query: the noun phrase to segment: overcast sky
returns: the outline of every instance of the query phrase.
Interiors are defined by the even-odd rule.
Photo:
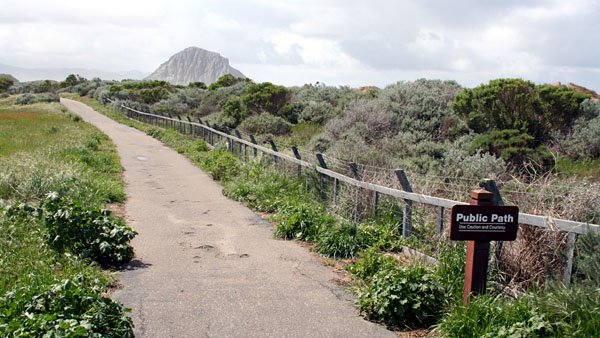
[[[520,77],[540,83],[575,82],[600,92],[600,0],[507,0],[503,1],[467,0],[368,0],[312,0],[296,1],[274,0],[134,0],[70,1],[0,0],[0,63],[27,68],[52,67],[81,67],[113,71],[138,70],[150,73],[173,54],[189,46],[196,46],[217,52],[229,59],[232,66],[256,81],[268,81],[285,85],[298,85],[319,81],[331,85],[383,85],[420,78],[453,79],[466,86],[474,86],[499,77]]]

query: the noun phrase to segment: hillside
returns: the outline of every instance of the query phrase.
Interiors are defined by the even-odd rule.
[[[196,47],[189,47],[171,56],[168,61],[162,64],[151,74],[145,79],[154,80],[163,80],[175,85],[186,85],[193,82],[203,82],[206,84],[210,84],[216,81],[220,77],[226,74],[230,74],[236,77],[245,77],[240,71],[230,66],[229,60],[217,53],[206,50]]]

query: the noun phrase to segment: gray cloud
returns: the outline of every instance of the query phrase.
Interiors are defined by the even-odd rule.
[[[572,81],[600,89],[600,80],[597,76],[600,68],[600,39],[596,33],[600,30],[600,0],[531,0],[485,1],[465,0],[449,1],[435,0],[394,2],[383,0],[362,1],[322,0],[293,1],[243,0],[222,1],[214,0],[127,1],[107,0],[95,3],[67,0],[52,1],[21,0],[4,6],[0,16],[0,63],[29,67],[41,66],[84,67],[112,70],[137,69],[150,71],[178,51],[192,45],[216,51],[229,58],[233,65],[244,65],[257,78],[271,77],[268,81],[295,84],[319,81],[332,84],[383,84],[419,77],[454,78],[470,86],[501,76],[519,76],[541,82]]]

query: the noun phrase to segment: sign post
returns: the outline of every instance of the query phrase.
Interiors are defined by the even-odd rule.
[[[452,215],[450,231],[450,239],[455,240],[467,240],[467,248],[464,289],[463,298],[464,304],[468,304],[472,294],[481,294],[485,292],[488,267],[490,241],[512,241],[516,239],[518,224],[518,206],[493,206],[493,193],[482,189],[470,191],[470,205],[457,205],[452,208]]]

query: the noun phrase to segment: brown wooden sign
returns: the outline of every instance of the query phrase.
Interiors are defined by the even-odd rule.
[[[518,225],[518,219],[519,209],[515,206],[491,206],[469,205],[456,205],[452,207],[451,217],[450,236],[451,240],[497,241],[512,241],[516,240]]]

